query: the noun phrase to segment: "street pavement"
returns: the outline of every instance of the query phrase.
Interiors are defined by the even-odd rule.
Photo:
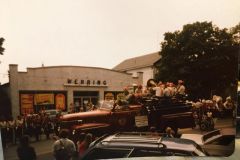
[[[37,159],[40,160],[52,160],[54,159],[52,155],[52,146],[54,141],[53,139],[47,140],[46,139],[44,135],[42,135],[41,139],[39,142],[35,142],[35,140],[33,139],[31,139],[31,143],[29,144],[34,147],[37,154]],[[8,148],[3,149],[3,153],[4,153],[4,160],[17,160],[17,155],[16,153],[17,145],[9,145]],[[215,128],[221,129],[222,128],[226,128],[233,127],[231,119],[224,120],[222,119],[218,119],[216,123]],[[186,129],[181,129],[180,128],[179,133],[194,133],[203,134],[207,132],[203,132],[197,127],[194,129],[190,129],[192,128]],[[237,139],[236,142],[236,149],[234,154],[227,158],[232,158],[237,160],[239,155],[240,155],[240,139]],[[1,156],[2,156],[0,152],[0,154],[0,160],[3,159]],[[0,148],[0,151],[2,150],[1,146]],[[174,159],[180,159],[175,157]]]

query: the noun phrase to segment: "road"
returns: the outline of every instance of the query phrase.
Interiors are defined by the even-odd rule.
[[[33,138],[31,141],[31,146],[33,146],[34,147],[37,154],[38,160],[52,160],[54,159],[52,155],[52,145],[54,141],[53,139],[47,140],[46,139],[43,135],[41,139],[39,142],[35,142]],[[3,150],[4,154],[4,159],[7,160],[17,160],[17,155],[16,153],[17,145],[10,145],[9,147]],[[232,123],[231,119],[225,119],[227,120],[219,119],[216,123],[215,128],[219,128],[217,129],[232,127]],[[206,132],[201,132],[199,128],[198,127],[194,129],[183,129],[179,130],[179,133],[194,133],[203,134]],[[240,140],[239,138],[236,142],[237,145],[235,153],[239,152],[238,153],[240,156]],[[237,160],[237,153],[235,156],[235,154],[231,156],[232,158]],[[0,160],[1,158],[1,153],[0,155]]]

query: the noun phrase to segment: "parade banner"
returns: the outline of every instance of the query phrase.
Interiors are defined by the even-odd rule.
[[[63,94],[58,94],[55,96],[56,102],[56,109],[61,110],[65,110],[65,105],[66,107],[65,100],[65,95]]]
[[[28,114],[33,112],[33,94],[20,94],[20,99],[21,109],[21,113]]]
[[[34,105],[47,105],[54,104],[54,94],[35,94],[34,97]]]

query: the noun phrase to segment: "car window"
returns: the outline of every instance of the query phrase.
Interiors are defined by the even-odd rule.
[[[113,148],[94,148],[85,155],[84,154],[83,160],[89,160],[102,159],[119,158],[124,158],[128,156],[131,151],[131,149]]]
[[[210,132],[204,135],[203,135],[202,139],[204,143],[207,143],[214,140],[215,139],[221,136],[220,130],[216,130],[211,132]]]
[[[230,145],[235,139],[235,136],[222,136],[213,141],[207,144],[221,145],[225,145],[224,146]]]

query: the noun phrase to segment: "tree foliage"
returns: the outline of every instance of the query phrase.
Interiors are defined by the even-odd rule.
[[[233,92],[233,88],[236,87],[237,71],[237,54],[239,47],[239,43],[235,43],[233,36],[227,29],[220,29],[212,24],[212,22],[196,22],[196,23],[184,25],[182,31],[169,32],[165,33],[164,41],[161,43],[162,49],[160,53],[162,57],[157,65],[158,71],[156,78],[158,80],[175,82],[179,79],[184,80],[189,94],[191,98],[209,98],[214,94],[225,96]]]
[[[240,23],[238,23],[238,24],[230,29],[230,32],[232,35],[235,43],[239,45],[240,43]]]
[[[4,50],[6,50],[2,47],[4,40],[4,38],[0,38],[0,55],[3,55]]]

